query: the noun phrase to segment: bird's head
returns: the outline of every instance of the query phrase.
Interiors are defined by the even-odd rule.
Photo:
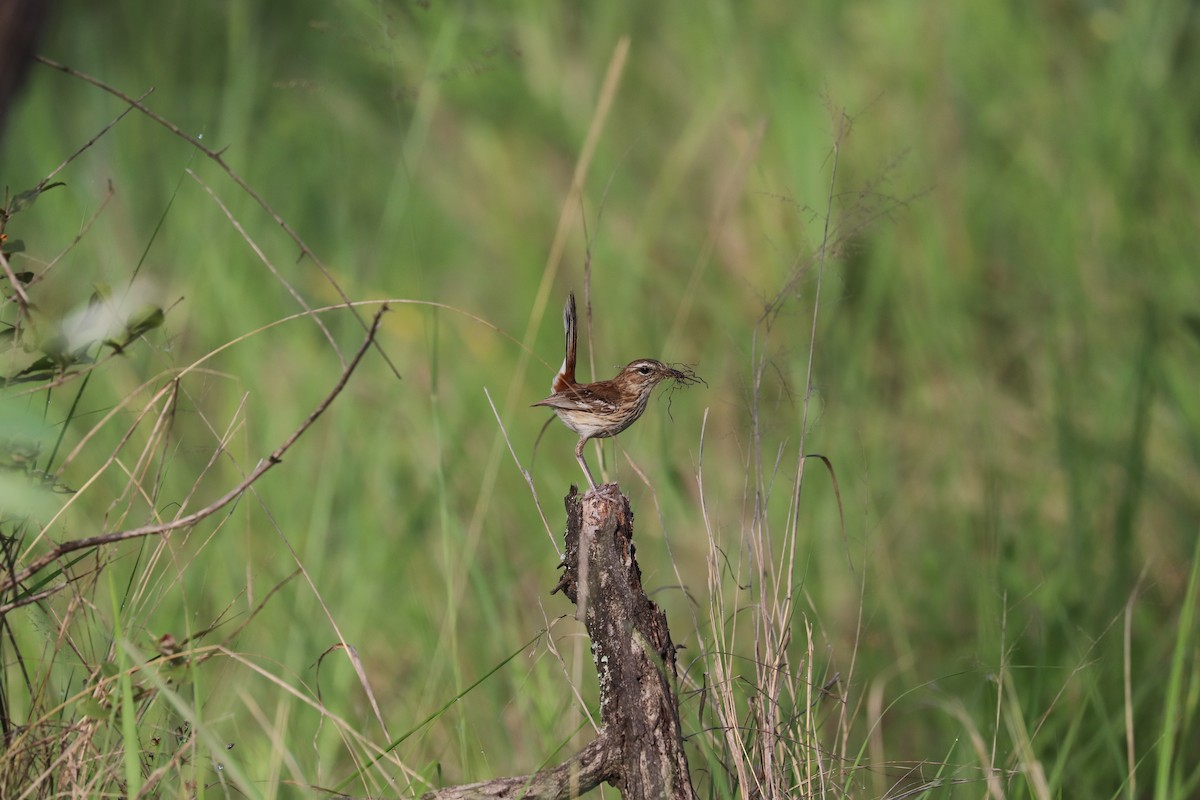
[[[629,363],[614,380],[623,385],[634,394],[647,394],[663,380],[672,380],[685,385],[701,381],[690,369],[673,367],[653,359],[641,359]]]

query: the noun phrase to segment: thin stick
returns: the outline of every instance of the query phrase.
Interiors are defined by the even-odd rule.
[[[347,308],[353,308],[352,302],[332,274],[315,253],[279,214],[265,200],[262,196],[224,161],[222,152],[209,148],[198,139],[185,132],[171,121],[157,114],[134,98],[94,77],[39,55],[34,58],[44,65],[89,83],[114,96],[136,109],[197,149],[214,162],[249,196],[253,199],[299,248],[302,254],[310,259],[334,289]],[[387,365],[398,380],[401,376],[398,369],[379,345],[373,334],[368,337],[368,342],[374,344]],[[355,316],[364,330],[368,330],[367,322],[355,311]]]
[[[488,389],[484,387],[484,393],[495,416],[502,435],[511,455],[519,470],[528,485],[543,525],[560,560],[563,555],[557,544],[554,534],[546,518],[532,478],[530,472],[521,466],[520,462],[512,446],[501,418]]]
[[[351,301],[350,307],[414,305],[444,309],[469,319],[492,330],[527,352],[536,360],[548,369],[553,368],[544,359],[526,348],[518,339],[493,323],[465,310],[445,303],[405,298],[384,298],[367,300]],[[208,352],[186,367],[175,371],[178,378],[197,369],[223,351],[272,328],[317,314],[329,313],[345,309],[347,305],[340,304],[320,307],[311,310],[282,317],[237,337]],[[99,361],[75,372],[68,372],[48,383],[36,386],[13,395],[19,397],[56,388],[79,376],[85,375],[103,362]],[[156,381],[159,375],[137,388],[142,389]],[[104,359],[116,358],[115,353]],[[81,448],[77,446],[74,452],[78,452]]]
[[[133,109],[129,108],[120,113],[88,141],[69,156],[39,182],[29,194],[35,197],[46,190],[53,178],[75,159],[92,146]],[[5,256],[0,252],[0,265],[9,281],[20,304],[22,314],[27,313],[29,301],[22,285],[16,278]],[[151,89],[138,98],[139,102],[151,93]],[[8,209],[4,209],[4,216],[6,222],[8,214]],[[108,192],[111,197],[111,184]]]
[[[16,276],[11,267],[7,258],[4,253],[0,250],[0,267],[12,288],[15,296],[18,302],[20,315],[22,318],[28,315],[28,311],[30,304],[29,299],[20,280]]]
[[[388,309],[385,304],[376,314],[368,330],[367,336],[333,388],[308,416],[279,447],[259,462],[253,471],[235,487],[211,504],[193,513],[169,522],[84,538],[62,543],[46,554],[34,560],[18,573],[8,575],[0,585],[0,592],[5,592],[19,585],[56,560],[71,552],[164,533],[194,525],[220,510],[238,498],[265,473],[282,461],[283,456],[292,446],[319,418],[346,386],[350,377],[375,339],[383,314]],[[32,597],[24,597],[0,606],[0,617],[12,610],[34,602]]]
[[[312,314],[312,308],[294,287],[276,268],[264,252],[249,234],[212,188],[206,183],[192,170],[189,168],[184,171],[203,188],[217,205],[233,227],[263,264],[283,286],[304,311]],[[344,368],[345,361],[335,339],[322,320],[317,315],[312,315],[313,322],[319,327]]]
[[[134,109],[131,105],[120,113],[87,142],[69,156],[38,183],[34,190],[39,193],[45,189],[54,177],[84,152],[91,147],[112,128]],[[151,88],[136,99],[138,103],[146,99],[155,89]]]

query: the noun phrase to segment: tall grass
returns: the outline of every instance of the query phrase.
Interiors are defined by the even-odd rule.
[[[9,572],[62,542],[183,517],[238,485],[327,395],[366,334],[345,309],[302,313],[353,301],[432,301],[449,307],[393,302],[377,341],[340,396],[282,460],[235,503],[192,528],[82,553],[0,597],[3,605],[53,588],[54,594],[3,614],[4,796],[159,793],[276,796],[311,786],[385,795],[534,769],[587,741],[595,696],[586,644],[553,587],[559,497],[577,476],[568,432],[552,426],[532,453],[542,416],[532,412],[561,356],[556,306],[589,272],[595,376],[640,355],[696,364],[710,389],[665,397],[604,452],[606,467],[633,499],[642,565],[684,646],[683,716],[698,785],[718,796],[771,791],[834,796],[1185,797],[1196,792],[1196,543],[1200,399],[1195,391],[1197,289],[1196,16],[1187,4],[1029,8],[819,4],[758,3],[483,8],[398,4],[65,8],[42,51],[136,97],[215,151],[309,246],[329,275],[213,160],[138,112],[125,116],[56,178],[65,182],[5,222],[14,271],[36,273],[24,330],[48,331],[95,295],[133,285],[165,318],[73,379],[5,387],[4,531]],[[0,152],[0,181],[14,193],[31,187],[125,109],[120,101],[77,79],[39,67]],[[5,353],[4,375],[20,373],[50,343],[33,334]],[[8,290],[0,318],[12,326],[24,312]],[[518,468],[529,468],[547,527]],[[628,53],[604,88],[624,36]]]

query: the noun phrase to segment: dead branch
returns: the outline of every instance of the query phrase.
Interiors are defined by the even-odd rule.
[[[358,314],[354,304],[325,264],[279,213],[224,160],[224,150],[215,150],[202,143],[199,138],[187,133],[174,123],[153,111],[137,99],[90,75],[38,54],[34,59],[41,64],[86,82],[116,97],[191,145],[212,161],[278,225],[300,250],[318,269],[343,302],[341,306],[350,310],[364,330],[368,330],[367,322]],[[384,350],[377,346],[378,352],[398,380],[401,374]],[[341,355],[332,336],[317,317],[312,316],[341,359]],[[311,310],[304,304],[305,312],[311,315]]]
[[[459,800],[463,798],[536,798],[543,800],[576,797],[605,782],[615,786],[626,800],[695,800],[682,741],[677,698],[675,694],[676,656],[664,612],[645,595],[633,544],[633,515],[628,501],[616,484],[606,484],[581,496],[573,485],[565,501],[567,516],[565,571],[553,592],[562,591],[577,607],[577,617],[583,621],[590,638],[599,681],[602,728],[600,736],[569,761],[536,774],[441,789],[425,794],[423,800]]]
[[[214,502],[192,513],[168,522],[78,539],[61,543],[45,554],[33,560],[19,572],[6,574],[0,581],[0,593],[8,592],[63,556],[72,552],[168,532],[192,526],[212,515],[238,498],[269,470],[282,461],[283,456],[300,437],[313,425],[345,387],[351,375],[375,340],[383,314],[388,308],[384,304],[376,314],[361,346],[343,371],[338,381],[326,396],[284,442],[258,464],[243,480]],[[0,617],[12,610],[42,599],[46,592],[21,597],[0,606]]]
[[[620,751],[603,735],[589,744],[578,754],[560,765],[529,776],[502,778],[489,781],[444,788],[424,795],[422,800],[507,800],[512,797],[527,800],[565,800],[576,797],[610,779],[617,771],[616,757]]]

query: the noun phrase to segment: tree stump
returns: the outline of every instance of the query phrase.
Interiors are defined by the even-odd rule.
[[[577,607],[577,615],[588,632],[599,681],[602,729],[598,738],[567,762],[532,775],[445,788],[425,794],[425,800],[460,798],[540,798],[560,800],[581,795],[605,781],[617,788],[625,800],[695,800],[683,747],[675,686],[676,654],[664,612],[645,595],[633,542],[633,515],[628,500],[614,482],[580,495],[574,485],[565,499],[567,518],[565,570],[553,592],[562,591]]]
[[[24,80],[35,55],[38,42],[51,10],[51,3],[47,0],[10,0],[0,3],[0,137],[2,137],[8,110]]]

